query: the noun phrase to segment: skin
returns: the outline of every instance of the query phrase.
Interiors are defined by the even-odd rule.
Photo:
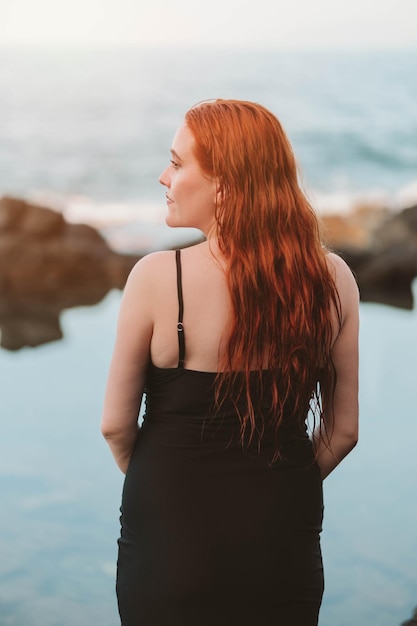
[[[359,292],[355,281],[349,268],[341,258],[334,254],[327,254],[327,260],[334,277],[340,300],[342,317],[340,330],[335,322],[335,334],[331,354],[336,371],[337,381],[333,401],[333,410],[325,416],[325,425],[330,437],[328,441],[319,437],[319,429],[313,435],[313,442],[318,453],[318,462],[323,480],[355,446],[358,440],[359,413],[358,398],[358,356],[359,312]]]
[[[138,413],[143,393],[147,368],[150,360],[159,368],[172,368],[178,365],[178,349],[177,326],[178,305],[174,253],[169,251],[150,254],[137,263],[128,278],[121,304],[115,345],[108,378],[101,428],[121,471],[125,473],[138,435]],[[208,178],[202,171],[193,153],[194,138],[185,123],[178,130],[173,140],[171,163],[160,176],[160,181],[167,189],[167,225],[199,228],[207,236],[207,241],[182,251],[184,310],[184,327],[186,331],[186,356],[185,367],[192,370],[216,372],[230,318],[231,304],[224,273],[225,261],[217,248],[215,220],[216,181]],[[331,437],[327,445],[314,433],[313,440],[318,450],[318,463],[324,479],[356,444],[358,431],[358,289],[349,268],[339,257],[330,253],[327,258],[339,292],[342,311],[342,322],[340,332],[335,331],[332,354],[337,373],[333,413],[324,417]]]
[[[164,170],[159,179],[162,185],[167,187],[166,193],[168,212],[166,219],[167,225],[173,227],[194,227],[209,235],[215,226],[214,214],[217,189],[217,182],[207,177],[202,171],[194,155],[193,147],[195,139],[187,126],[184,122],[175,133],[171,150],[172,157],[169,166]]]

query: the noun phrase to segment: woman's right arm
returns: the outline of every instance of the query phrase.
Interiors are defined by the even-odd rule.
[[[318,427],[313,435],[313,440],[317,454],[317,460],[323,480],[354,447],[358,439],[358,420],[359,416],[358,397],[358,345],[359,323],[359,294],[357,285],[350,269],[341,258],[333,254],[329,254],[328,259],[330,268],[334,274],[341,305],[341,326],[332,348],[331,354],[336,373],[336,383],[333,399],[324,417],[324,423],[325,429]]]
[[[152,274],[147,256],[135,266],[130,274],[125,287],[119,314],[116,339],[107,382],[101,426],[101,430],[121,471],[125,473],[138,435],[138,417],[144,386],[150,351],[150,345],[153,329],[152,298]]]

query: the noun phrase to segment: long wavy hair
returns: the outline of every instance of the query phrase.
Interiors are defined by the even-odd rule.
[[[261,380],[264,370],[269,370],[273,423],[276,435],[286,419],[295,420],[304,428],[309,408],[322,425],[324,413],[332,401],[335,382],[335,372],[330,353],[336,322],[340,319],[340,304],[335,284],[326,260],[327,251],[321,243],[319,224],[316,215],[299,186],[296,163],[292,148],[277,118],[263,106],[252,102],[218,99],[197,104],[187,112],[185,120],[195,139],[195,155],[203,171],[218,182],[218,196],[216,210],[217,237],[219,248],[226,260],[226,277],[232,304],[232,317],[230,331],[220,362],[216,398],[219,407],[226,397],[231,397],[239,413],[241,442],[250,442],[257,432],[260,437],[266,424],[259,425],[251,391],[254,376]]]

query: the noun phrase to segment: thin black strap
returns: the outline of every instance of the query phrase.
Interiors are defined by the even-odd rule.
[[[181,261],[181,255],[180,250],[176,250],[177,281],[178,302],[179,306],[178,322],[177,327],[178,335],[179,351],[179,355],[178,368],[184,368],[185,348],[185,341],[183,323],[183,303],[182,284]]]

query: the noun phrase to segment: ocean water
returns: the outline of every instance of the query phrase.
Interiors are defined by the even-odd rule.
[[[300,164],[304,188],[319,210],[347,211],[358,200],[398,208],[417,202],[417,51],[366,53],[242,51],[120,50],[0,50],[0,192],[51,203],[70,219],[95,222],[118,248],[142,251],[161,248],[190,235],[184,231],[170,231],[163,225],[164,193],[157,180],[169,157],[170,142],[185,110],[196,101],[217,96],[244,98],[261,102],[277,113],[287,131]],[[0,626],[117,626],[114,586],[118,516],[122,479],[99,433],[101,407],[121,294],[114,290],[99,306],[65,311],[62,317],[64,340],[14,353],[0,350],[0,478],[2,505],[0,520]],[[364,302],[361,306],[361,434],[359,446],[325,482],[325,521],[322,539],[327,584],[319,626],[399,626],[417,604],[417,481],[415,383],[417,344],[417,313]]]
[[[186,110],[197,101],[215,97],[243,98],[260,102],[270,108],[280,119],[294,147],[304,188],[318,210],[347,210],[357,201],[401,207],[417,201],[417,47],[413,50],[377,52],[312,52],[143,49],[101,50],[63,49],[21,50],[0,48],[0,194],[8,193],[47,202],[63,210],[70,219],[94,221],[102,226],[136,221],[139,225],[134,237],[123,232],[114,239],[119,246],[153,249],[155,238],[162,238],[162,245],[171,236],[163,226],[164,196],[157,177],[167,164],[172,137]]]
[[[63,316],[64,340],[15,353],[0,351],[1,408],[0,473],[2,512],[0,520],[0,625],[5,626],[114,626],[118,625],[114,587],[118,514],[123,479],[98,431],[106,377],[114,336],[120,293],[114,290],[98,307],[70,309]],[[417,604],[417,458],[414,450],[417,433],[415,394],[415,360],[417,352],[417,313],[367,303],[361,305],[361,432],[358,446],[324,483],[325,517],[322,541],[326,583],[320,626],[399,626]]]

